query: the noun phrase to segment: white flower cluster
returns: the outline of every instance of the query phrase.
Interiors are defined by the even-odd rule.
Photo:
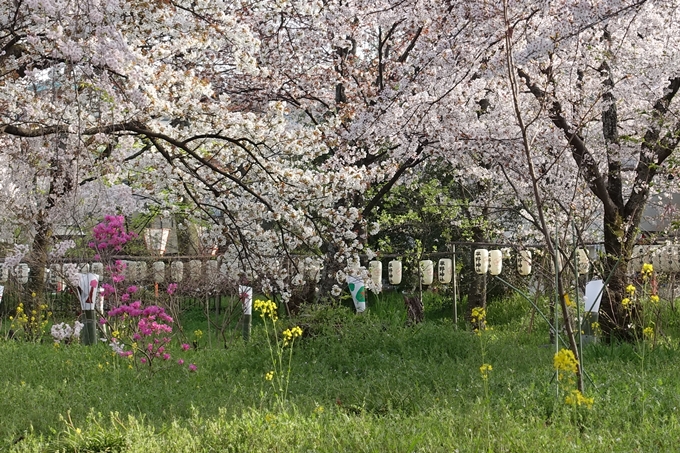
[[[74,340],[77,340],[80,336],[81,331],[84,326],[84,324],[76,320],[72,328],[69,324],[63,322],[58,324],[54,324],[51,328],[51,335],[55,342],[56,343],[62,343],[60,342],[70,343]]]

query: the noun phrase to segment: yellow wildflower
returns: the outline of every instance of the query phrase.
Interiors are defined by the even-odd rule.
[[[484,308],[482,307],[474,307],[471,312],[471,317],[473,322],[481,323],[485,321],[486,316],[486,312]]]
[[[274,371],[270,371],[265,374],[265,380],[270,381],[273,379],[274,375]]]
[[[261,300],[256,300],[253,305],[253,308],[257,311],[259,311],[262,318],[268,317],[275,321],[278,319],[277,313],[277,309],[276,305],[273,301],[269,300],[265,301]]]
[[[488,375],[489,371],[492,371],[492,365],[488,364],[484,364],[480,366],[480,371],[482,379],[486,380],[487,378],[488,380]]]
[[[573,352],[571,350],[563,348],[558,352],[554,355],[554,368],[559,372],[569,372],[575,374],[577,373],[578,365]]]
[[[657,295],[651,295],[650,297],[650,301],[655,304],[657,304],[659,301],[659,296]]]
[[[625,290],[626,290],[627,293],[633,295],[635,293],[636,289],[634,285],[631,284],[627,286]]]
[[[582,393],[578,390],[574,388],[565,398],[566,404],[573,406],[579,406],[584,405],[590,409],[594,402],[594,398],[590,398],[584,397]]]
[[[648,340],[653,340],[654,336],[654,328],[650,326],[649,326],[643,329],[643,335],[644,337],[650,339]]]
[[[630,306],[631,302],[629,298],[626,298],[622,299],[621,303],[624,308],[628,308]]]

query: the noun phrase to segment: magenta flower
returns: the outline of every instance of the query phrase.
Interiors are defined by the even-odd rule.
[[[182,350],[186,351],[190,349],[191,346],[189,344],[185,343],[181,345]]]
[[[98,322],[99,322],[99,324],[103,325],[107,323],[107,320],[104,318],[100,318]]]
[[[147,363],[147,359],[145,357],[141,357],[143,358],[140,358],[140,362],[144,364]]]
[[[183,365],[184,364],[184,360],[182,359],[180,359],[176,362],[180,365]]]
[[[177,283],[170,283],[167,288],[167,293],[170,295],[174,294],[174,293],[177,289],[178,285]]]
[[[165,353],[164,355],[163,353],[163,360],[167,360],[166,361],[170,359],[171,357],[169,353]]]
[[[189,365],[188,368],[190,372],[195,372],[197,370],[197,366],[193,363]]]

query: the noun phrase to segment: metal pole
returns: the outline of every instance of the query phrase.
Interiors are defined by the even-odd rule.
[[[557,223],[555,227],[554,250],[555,251],[553,259],[554,263],[555,279],[555,296],[556,294],[554,305],[554,323],[555,345],[555,354],[559,353],[559,329],[558,331],[559,316],[558,312],[559,300],[560,295],[558,294],[560,273],[559,264],[559,250],[557,228]],[[555,379],[556,385],[556,395],[559,399],[559,379]],[[555,370],[555,376],[558,377],[559,370]]]
[[[580,308],[579,293],[579,263],[577,263],[577,241],[575,225],[572,219],[573,249],[573,259],[575,274],[575,299],[578,323],[577,327],[578,329],[578,338],[579,376],[579,387],[585,389],[583,383],[583,372],[584,374],[583,361],[582,324]]]
[[[88,346],[96,344],[96,337],[95,310],[84,310],[84,314],[85,318],[84,327],[81,334],[81,340],[83,344]]]
[[[454,325],[457,330],[458,326],[458,318],[457,301],[458,303],[457,296],[457,290],[458,292],[457,283],[456,260],[456,245],[452,244],[452,267],[453,289],[453,297]]]

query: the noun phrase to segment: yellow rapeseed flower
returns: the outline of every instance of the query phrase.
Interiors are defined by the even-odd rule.
[[[577,389],[573,389],[565,398],[565,403],[572,406],[577,406],[585,405],[587,408],[591,409],[594,402],[594,398],[590,398],[584,397],[582,393]]]
[[[485,321],[486,316],[486,312],[484,308],[482,307],[474,307],[471,312],[471,317],[473,322],[481,323]]]
[[[489,371],[492,371],[492,365],[488,364],[484,364],[480,366],[480,371],[482,379],[486,380],[487,378],[488,380],[488,375]]]
[[[626,290],[627,293],[633,295],[635,293],[636,289],[634,285],[631,284],[627,286],[625,290]]]
[[[657,304],[659,301],[659,296],[657,295],[651,295],[650,297],[650,301],[655,304]]]
[[[265,380],[270,381],[273,379],[274,375],[274,371],[270,371],[265,374]]]
[[[573,351],[564,348],[557,352],[554,356],[554,368],[559,372],[569,372],[575,374],[577,373],[578,365],[574,355]]]
[[[621,302],[621,303],[624,308],[628,308],[630,306],[631,302],[629,298],[623,298]]]
[[[650,339],[648,340],[653,340],[654,336],[654,328],[650,326],[649,326],[643,329],[643,335],[644,337]]]
[[[273,301],[269,300],[265,301],[259,299],[254,302],[253,307],[256,311],[259,311],[262,318],[268,317],[275,321],[278,319],[277,313],[277,309],[276,305]]]

